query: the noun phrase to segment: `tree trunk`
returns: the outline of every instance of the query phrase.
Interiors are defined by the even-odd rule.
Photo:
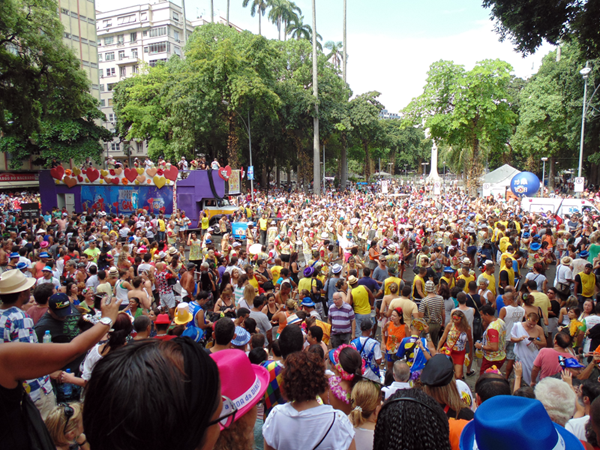
[[[276,168],[276,187],[279,188],[280,184],[280,168],[278,165]]]
[[[371,168],[371,164],[369,151],[369,147],[367,142],[363,142],[363,146],[365,153],[365,166],[364,171],[365,181],[368,182],[369,180]]]
[[[555,157],[550,157],[549,162],[550,164],[548,172],[548,187],[549,193],[554,191],[555,187],[554,179],[555,177]]]
[[[472,148],[471,163],[468,169],[468,175],[467,188],[470,195],[475,196],[477,195],[477,189],[479,185],[480,180],[479,179],[482,173],[482,165],[480,155],[480,143],[479,139],[475,137],[473,140]]]
[[[229,112],[227,117],[228,125],[227,155],[228,160],[228,164],[234,169],[239,168],[238,151],[238,139],[235,127],[235,112]]]

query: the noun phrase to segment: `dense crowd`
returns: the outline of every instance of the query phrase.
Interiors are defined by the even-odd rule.
[[[16,210],[0,218],[0,330],[0,410],[6,426],[0,427],[1,448],[20,449],[300,449],[556,449],[600,448],[600,369],[600,305],[600,243],[599,218],[586,211],[567,217],[523,213],[516,199],[471,198],[455,188],[435,197],[428,189],[391,184],[387,195],[376,189],[330,191],[319,197],[297,192],[262,193],[238,199],[239,210],[230,217],[200,214],[197,230],[181,210],[167,217],[140,211],[133,215],[75,214],[55,209],[34,220],[26,220]],[[244,236],[232,235],[232,222],[247,222]]]

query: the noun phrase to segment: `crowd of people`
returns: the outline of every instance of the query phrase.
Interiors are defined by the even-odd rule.
[[[241,198],[239,212],[211,222],[201,214],[198,229],[189,229],[191,223],[180,210],[169,216],[148,214],[144,209],[132,215],[73,214],[57,209],[30,221],[14,210],[0,218],[0,328],[0,409],[5,426],[0,428],[0,443],[10,449],[295,449],[507,449],[600,448],[600,368],[600,305],[600,235],[599,218],[586,211],[563,218],[522,212],[517,200],[473,198],[455,189],[437,197],[422,189],[391,185],[392,196],[370,190],[326,193],[319,197],[297,192],[256,193],[255,199]],[[230,234],[232,221],[247,223],[244,237]]]

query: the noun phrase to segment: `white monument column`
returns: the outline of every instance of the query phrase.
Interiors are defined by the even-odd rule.
[[[437,180],[441,179],[438,173],[437,167],[438,165],[438,151],[436,143],[434,139],[432,139],[432,147],[430,164],[431,170],[430,168],[430,173],[426,180],[427,183],[431,183]],[[430,138],[430,132],[428,128],[426,131],[426,137]]]

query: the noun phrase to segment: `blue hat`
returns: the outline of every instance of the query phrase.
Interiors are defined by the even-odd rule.
[[[39,257],[42,258],[49,258],[49,254],[47,252],[43,252],[39,254]]]
[[[584,250],[585,251],[580,252],[579,255],[580,258],[587,258],[589,256],[589,252]]]
[[[534,251],[538,251],[541,247],[542,246],[538,243],[532,243],[530,246],[531,250]]]
[[[538,239],[540,238],[539,234],[535,234],[534,236],[533,234],[533,238]]]
[[[50,266],[46,266],[41,270],[43,271],[47,271],[52,272],[52,268]]]
[[[309,267],[311,266],[307,267],[306,267],[303,272],[304,277],[308,277],[312,276],[312,275],[314,271],[313,267]]]
[[[453,268],[449,266],[448,266],[444,268],[444,273],[453,273],[455,272]]]
[[[206,239],[205,243],[207,244],[211,244],[212,242],[212,240],[208,239]]]
[[[526,238],[530,237],[530,233],[528,232],[524,232],[523,235],[524,238]]]
[[[332,272],[333,274],[337,274],[341,272],[342,270],[342,266],[339,264],[334,264],[332,268]]]
[[[315,303],[313,301],[310,297],[304,297],[302,301],[302,306],[311,307],[315,307]]]
[[[241,346],[245,345],[249,342],[251,337],[249,332],[245,329],[239,326],[235,326],[235,338],[230,342],[235,346]]]
[[[19,253],[15,252],[13,252],[12,254],[11,252],[9,259],[18,258],[20,257]]]
[[[529,450],[564,449],[575,450],[583,450],[583,446],[575,436],[560,425],[553,423],[541,402],[539,400],[522,397],[500,395],[491,398],[482,403],[476,411],[474,419],[465,426],[460,437],[460,450],[470,450],[477,448],[481,450],[511,450],[516,448],[515,443],[519,442],[518,447]]]
[[[577,359],[575,358],[566,358],[563,356],[558,356],[559,363],[561,367],[568,368],[584,368],[585,366],[579,363]]]
[[[16,267],[17,267],[17,269],[21,270],[26,269],[28,268],[27,263],[23,262],[19,262]]]

